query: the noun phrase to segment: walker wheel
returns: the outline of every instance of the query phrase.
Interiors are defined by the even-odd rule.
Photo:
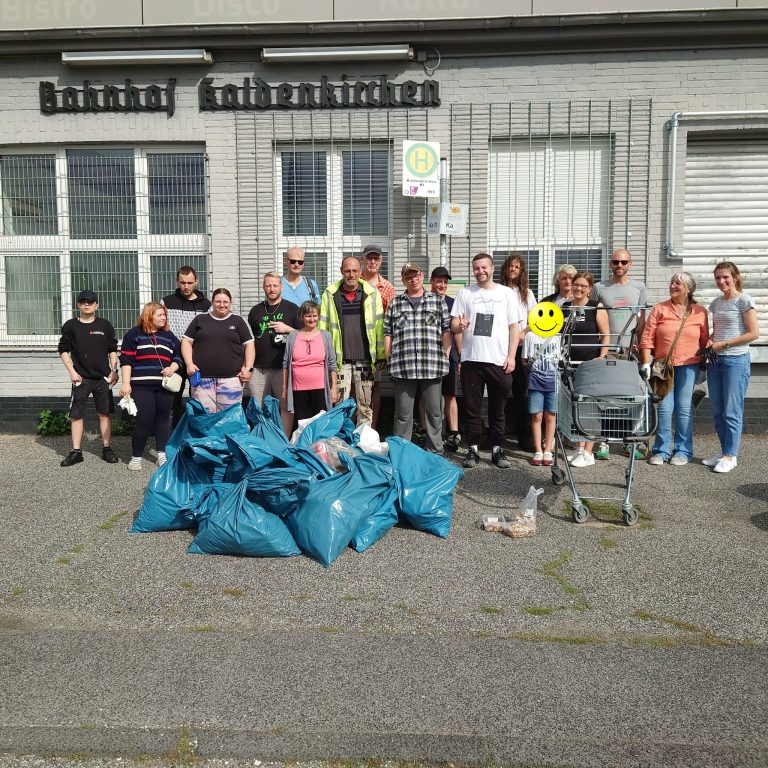
[[[564,484],[566,479],[566,474],[564,470],[559,467],[553,467],[551,471],[551,478],[553,483],[559,486]]]
[[[588,518],[590,513],[588,508],[582,503],[573,502],[572,505],[572,515],[574,522],[581,524],[585,522]]]
[[[629,508],[623,510],[623,519],[624,523],[628,526],[632,526],[637,522],[638,518],[638,512],[634,507],[630,506]]]

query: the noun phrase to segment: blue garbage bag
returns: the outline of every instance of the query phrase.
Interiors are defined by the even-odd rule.
[[[384,536],[388,530],[396,524],[398,520],[396,504],[398,493],[393,471],[389,458],[368,454],[364,454],[352,460],[368,487],[384,487],[372,506],[372,511],[362,523],[352,538],[350,545],[358,552],[363,552]]]
[[[191,399],[186,402],[186,410],[166,445],[166,454],[169,459],[175,454],[184,441],[191,438],[212,437],[222,437],[227,434],[247,433],[249,429],[245,414],[240,404],[235,404],[224,410],[216,413],[207,413],[200,403]]]
[[[374,509],[378,499],[389,483],[383,476],[376,485],[371,485],[372,473],[362,473],[350,460],[349,471],[314,481],[310,486],[308,494],[296,512],[286,518],[286,524],[302,552],[316,559],[325,566],[329,566],[350,542],[353,536]]]
[[[279,401],[269,396],[263,399],[265,404],[263,408],[253,396],[250,400],[245,413],[248,422],[252,424],[251,434],[264,440],[273,446],[275,450],[291,445],[283,430],[279,409]],[[277,413],[275,413],[275,402],[277,406]]]
[[[282,557],[298,555],[300,551],[282,520],[264,509],[248,496],[248,480],[231,485],[216,498],[216,507],[201,522],[198,533],[188,549],[189,554],[226,554],[259,557]]]
[[[401,517],[414,528],[445,538],[450,531],[453,506],[453,492],[456,485],[463,476],[463,471],[439,455],[429,453],[410,442],[398,437],[389,437],[385,439],[389,447],[389,458],[393,467],[398,488],[398,510]]]
[[[333,437],[339,437],[351,446],[357,442],[357,436],[353,434],[355,427],[351,417],[357,407],[355,402],[352,398],[348,398],[306,426],[297,439],[296,446],[308,448],[316,441]]]
[[[151,478],[139,513],[131,529],[132,532],[149,532],[186,529],[196,527],[195,512],[209,494],[212,483],[211,476],[207,468],[193,460],[189,451],[181,450],[168,459],[167,463],[158,469]]]

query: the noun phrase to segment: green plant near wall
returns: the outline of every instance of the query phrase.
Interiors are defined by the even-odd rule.
[[[70,419],[68,413],[46,409],[40,412],[38,417],[39,421],[37,428],[38,434],[42,436],[68,436],[70,433]]]

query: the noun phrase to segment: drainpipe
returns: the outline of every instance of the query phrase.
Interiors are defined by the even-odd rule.
[[[677,131],[680,121],[684,119],[697,118],[726,118],[763,117],[768,116],[768,110],[732,110],[728,111],[696,112],[674,112],[665,126],[670,132],[669,139],[670,145],[667,202],[667,216],[666,241],[663,247],[668,259],[679,259],[683,258],[683,253],[677,250],[674,244],[676,181]]]

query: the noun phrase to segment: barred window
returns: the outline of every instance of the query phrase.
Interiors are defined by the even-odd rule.
[[[142,305],[174,291],[177,268],[188,264],[197,270],[203,291],[208,283],[208,223],[205,156],[201,150],[145,150],[141,148],[105,148],[71,147],[36,153],[11,152],[0,154],[0,191],[2,200],[0,238],[0,337],[5,343],[54,344],[64,322],[76,313],[76,295],[86,287],[99,296],[99,314],[113,323],[119,336],[135,323]]]

